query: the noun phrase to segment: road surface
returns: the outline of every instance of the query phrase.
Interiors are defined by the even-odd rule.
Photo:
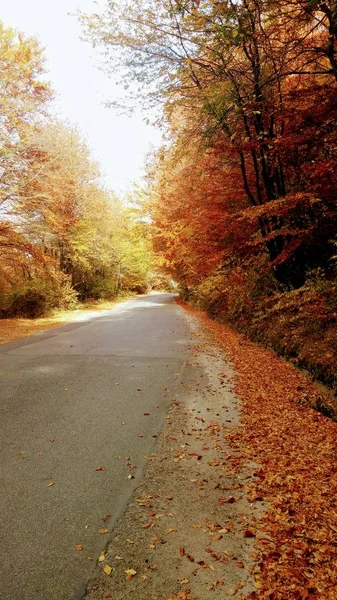
[[[185,317],[169,293],[145,296],[126,302],[90,321],[75,322],[51,331],[38,334],[0,347],[1,402],[0,407],[1,449],[0,543],[1,547],[0,600],[66,600],[81,598],[98,554],[107,544],[113,533],[98,533],[102,529],[112,529],[142,477],[143,470],[164,421],[168,408],[179,388],[179,380],[191,340]]]

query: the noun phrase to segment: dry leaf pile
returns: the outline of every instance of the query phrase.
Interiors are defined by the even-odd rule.
[[[268,503],[269,507],[257,529],[257,560],[261,575],[261,591],[251,593],[248,597],[272,600],[337,600],[337,424],[306,405],[302,398],[314,397],[321,393],[304,375],[266,349],[253,343],[224,325],[212,321],[202,313],[202,321],[231,359],[236,372],[235,391],[242,400],[242,422],[244,426],[231,435],[232,446],[241,453],[241,461],[249,460],[259,465],[255,472],[249,492],[251,503],[263,499]]]

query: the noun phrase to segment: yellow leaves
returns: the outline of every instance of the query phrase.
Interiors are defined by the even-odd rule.
[[[129,580],[133,579],[134,577],[137,573],[137,571],[131,568],[127,569],[124,572],[126,576],[126,579]]]
[[[233,596],[237,594],[239,590],[243,588],[246,584],[246,581],[240,581],[235,587],[235,588],[228,589],[226,592],[228,596]]]
[[[101,552],[98,558],[99,563],[100,562],[103,562],[105,559],[105,552]]]
[[[153,497],[151,496],[147,496],[149,497],[141,498],[136,498],[135,502],[136,501],[140,506],[143,506],[147,508],[151,508],[151,503],[149,500]]]
[[[106,565],[103,570],[106,575],[110,576],[112,572],[112,570],[113,570],[111,566],[107,565]]]
[[[53,487],[55,484],[56,483],[52,481],[48,483],[47,487]]]
[[[103,528],[99,530],[100,535],[101,534],[105,534],[109,533],[110,530],[106,528]]]

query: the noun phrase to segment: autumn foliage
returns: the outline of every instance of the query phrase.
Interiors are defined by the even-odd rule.
[[[82,18],[89,37],[104,48],[108,69],[113,63],[122,65],[122,82],[126,88],[132,82],[129,101],[146,102],[149,109],[161,102],[166,130],[165,144],[153,158],[149,171],[149,211],[152,217],[154,246],[167,269],[180,284],[182,294],[218,318],[225,319],[305,366],[329,383],[334,383],[337,361],[334,329],[336,321],[336,242],[337,206],[336,202],[337,88],[337,13],[335,0],[303,0],[206,0],[125,2],[110,4],[105,14]],[[321,346],[325,332],[325,350]]]
[[[1,151],[0,164],[0,317],[28,316],[37,317],[55,307],[73,307],[77,300],[111,298],[123,290],[145,291],[148,284],[151,256],[148,228],[134,202],[124,204],[103,185],[99,168],[90,155],[90,151],[78,131],[70,125],[58,122],[52,117],[49,102],[52,97],[52,91],[44,79],[44,57],[37,41],[13,30],[4,28],[0,22],[0,99],[1,103],[0,134]]]

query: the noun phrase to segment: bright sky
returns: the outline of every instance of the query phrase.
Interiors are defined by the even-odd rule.
[[[97,56],[91,46],[80,39],[81,29],[74,14],[78,8],[88,13],[97,12],[97,3],[91,0],[3,0],[0,12],[0,18],[6,26],[10,26],[37,37],[45,49],[47,76],[57,94],[55,110],[59,116],[77,125],[86,138],[94,158],[99,162],[104,175],[104,182],[118,192],[125,192],[133,181],[139,181],[142,175],[145,155],[152,147],[160,142],[160,133],[144,123],[145,114],[129,117],[119,116],[111,109],[105,108],[102,103],[115,95],[113,83],[97,67]]]

